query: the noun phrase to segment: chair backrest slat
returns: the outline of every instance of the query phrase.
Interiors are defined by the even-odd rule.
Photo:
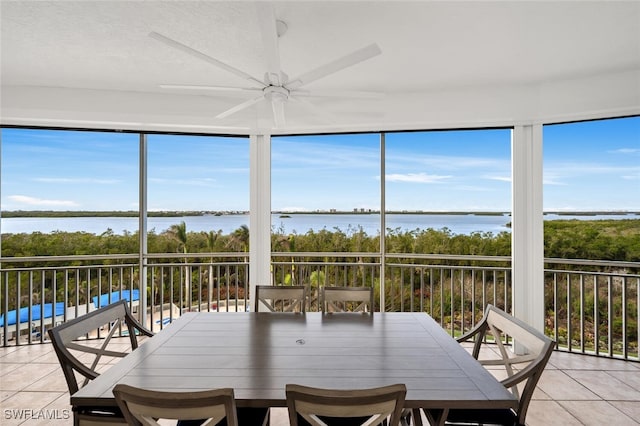
[[[257,285],[255,299],[255,311],[258,312],[262,306],[271,312],[295,312],[306,313],[306,290],[305,286],[283,286]]]
[[[338,390],[314,388],[289,383],[286,387],[286,396],[290,422],[290,426],[298,426],[298,414],[313,426],[326,426],[325,420],[333,418],[350,418],[355,421],[355,419],[363,425],[372,426],[380,425],[387,421],[390,426],[399,426],[401,415],[403,410],[407,387],[403,384],[398,384],[372,389]]]
[[[116,401],[128,423],[133,426],[152,426],[159,425],[158,420],[162,419],[183,421],[188,420],[198,420],[200,425],[217,425],[221,420],[226,418],[228,426],[238,426],[237,415],[233,389],[229,388],[192,392],[161,392],[138,388],[118,383],[113,390]]]
[[[543,351],[546,341],[542,339],[538,332],[526,323],[522,323],[512,316],[507,317],[503,311],[498,311],[494,308],[488,312],[487,322],[509,336],[532,351],[537,352]]]
[[[138,348],[138,335],[152,336],[153,334],[132,317],[125,300],[122,300],[96,310],[48,330],[49,336],[64,373],[70,394],[74,394],[85,384],[99,375],[96,369],[102,357],[124,357],[129,351]],[[112,338],[118,330],[126,332],[130,344],[126,350],[108,347]],[[84,383],[79,385],[75,372],[79,372],[84,377]],[[80,354],[90,354],[95,356],[91,359]]]
[[[374,308],[373,299],[373,292],[371,288],[365,287],[323,287],[321,295],[321,308],[323,313],[340,312],[344,312],[348,310],[354,312],[373,313]],[[348,305],[352,305],[350,309],[346,309]]]
[[[67,322],[56,328],[57,332],[62,342],[66,344],[99,329],[105,325],[120,319],[124,319],[128,308],[125,301],[120,301],[96,310],[83,316]]]

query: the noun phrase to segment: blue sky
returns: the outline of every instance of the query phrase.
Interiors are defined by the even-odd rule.
[[[544,152],[544,205],[546,210],[610,210],[623,209],[636,211],[640,209],[640,117],[575,123],[547,126],[543,128]]]
[[[20,129],[2,129],[1,210],[133,210],[138,208],[138,136],[134,134]],[[393,133],[386,135],[386,201],[388,210],[464,211],[509,211],[511,202],[510,130],[469,130]],[[640,210],[640,117],[544,126],[544,210]],[[293,211],[378,209],[380,193],[379,138],[377,134],[274,137],[272,144],[272,209]],[[249,142],[247,138],[159,135],[150,135],[148,146],[148,206],[150,210],[249,210]]]

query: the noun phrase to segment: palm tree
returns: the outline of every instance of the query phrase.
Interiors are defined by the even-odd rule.
[[[233,249],[233,250],[247,252],[249,248],[249,229],[247,225],[242,225],[231,234],[227,246]],[[240,279],[240,272],[238,269],[236,272],[236,279]],[[242,280],[243,282],[247,279],[243,276]],[[240,297],[236,293],[236,298]]]
[[[173,238],[178,241],[179,245],[178,246],[177,251],[180,251],[180,247],[182,247],[182,251],[185,255],[187,252],[187,241],[188,235],[186,225],[187,224],[183,221],[178,224],[171,225],[169,232],[172,237]],[[188,260],[185,256],[184,260],[185,266],[184,271],[185,271],[184,275],[185,279],[184,283],[185,291],[184,307],[188,307],[187,301],[187,297],[189,297],[189,303],[190,305],[191,298],[189,288],[190,290],[190,269],[188,265],[187,266]]]
[[[210,231],[206,234],[207,248],[209,252],[213,253],[215,249],[215,244],[218,238],[221,234],[223,230],[219,230],[217,231]]]
[[[249,229],[247,225],[243,225],[237,229],[231,234],[231,238],[229,241],[228,246],[233,247],[237,250],[247,252],[249,245]]]
[[[213,253],[215,249],[215,243],[222,232],[223,231],[219,230],[215,232],[211,231],[205,233],[207,246],[207,250],[211,253]],[[208,292],[208,296],[209,308],[212,304],[213,284],[214,277],[213,268],[213,263],[214,261],[213,256],[210,258],[209,273]]]
[[[169,232],[174,239],[179,242],[178,251],[181,245],[183,249],[183,253],[187,253],[187,240],[188,236],[187,234],[186,223],[183,221],[178,224],[171,225]]]
[[[294,256],[291,256],[290,276],[285,277],[285,284],[290,285],[296,285],[295,262]],[[296,252],[295,245],[295,236],[291,234],[285,240],[283,245],[286,250],[290,252]]]

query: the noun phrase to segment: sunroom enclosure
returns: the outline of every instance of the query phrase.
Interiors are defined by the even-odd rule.
[[[84,287],[90,292],[90,283],[97,281],[99,289],[140,290],[139,315],[161,328],[184,310],[216,310],[211,306],[221,306],[230,299],[210,290],[213,281],[226,281],[236,288],[236,296],[247,281],[252,288],[259,282],[281,283],[284,276],[298,274],[301,280],[308,279],[314,270],[334,278],[331,285],[381,285],[377,295],[380,310],[427,311],[455,334],[471,326],[486,303],[498,304],[546,330],[549,313],[545,311],[545,281],[553,280],[553,329],[557,337],[559,328],[577,328],[578,339],[567,338],[562,346],[573,351],[638,359],[637,330],[629,325],[639,317],[636,311],[613,314],[613,299],[619,297],[623,307],[638,305],[639,275],[615,272],[603,273],[579,272],[579,262],[544,259],[542,221],[542,126],[516,126],[512,131],[512,258],[465,256],[444,256],[435,254],[407,255],[388,253],[381,238],[379,253],[283,253],[272,250],[271,228],[271,136],[254,134],[249,141],[250,165],[250,237],[248,253],[164,254],[147,252],[147,134],[139,135],[140,252],[136,255],[73,256],[66,259],[42,258],[2,259],[2,312],[8,312],[20,298],[19,291],[14,301],[9,298],[9,282],[20,282],[33,292],[45,293],[45,284],[73,288],[76,301],[64,299],[66,306],[80,306],[78,296]],[[608,287],[609,309],[604,330],[589,310],[585,287]],[[180,289],[180,300],[168,300],[178,306],[179,312],[162,310],[166,297],[160,295],[161,305],[145,297],[167,287]],[[380,229],[385,229],[385,182],[381,179]],[[252,307],[245,292],[243,297],[233,300],[233,311]],[[18,332],[17,344],[41,342],[43,335],[27,334],[21,338]],[[380,133],[380,176],[384,176],[385,133]],[[599,266],[606,268],[638,268],[637,264],[601,262]],[[416,289],[428,293],[433,297],[407,298],[397,296]],[[622,322],[622,336],[614,339],[611,324],[614,320]],[[606,348],[593,345],[585,335],[593,335],[598,342],[602,333]],[[43,320],[30,318],[28,322],[45,329]],[[388,282],[408,283],[398,288],[385,288]],[[27,262],[35,266],[13,268],[17,262]],[[578,272],[564,270],[566,264],[575,264]],[[558,311],[569,311],[568,317],[559,319]],[[189,283],[183,282],[182,270],[190,277]],[[6,332],[2,338],[4,346],[9,343]],[[597,266],[597,262],[586,262],[581,265]],[[574,324],[571,315],[580,319]],[[440,291],[439,299],[432,296]],[[600,297],[597,290],[592,297]],[[73,267],[64,262],[73,261]]]

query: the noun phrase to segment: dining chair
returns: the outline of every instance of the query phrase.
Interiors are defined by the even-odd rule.
[[[367,389],[345,390],[326,389],[310,387],[294,384],[287,384],[285,389],[290,425],[295,426],[309,425],[313,426],[358,425],[374,426],[385,424],[392,426],[399,426],[407,388],[404,384],[396,384],[383,387]]]
[[[306,313],[306,290],[305,286],[285,286],[257,285],[255,292],[255,311],[259,312],[261,307],[265,307],[269,312],[293,312]]]
[[[113,389],[114,396],[129,426],[159,426],[161,420],[177,420],[179,425],[199,424],[205,426],[214,426],[226,419],[226,426],[238,426],[234,393],[233,389],[228,388],[191,392],[166,392],[149,390],[118,383]]]
[[[373,313],[374,309],[373,294],[372,288],[366,287],[323,287],[321,293],[321,309],[323,313],[344,312],[352,312]]]
[[[555,342],[539,331],[517,318],[490,304],[488,304],[483,317],[473,329],[456,340],[460,342],[475,340],[471,355],[484,366],[502,366],[508,377],[500,382],[519,400],[517,410],[507,409],[453,409],[448,412],[446,424],[451,425],[462,424],[518,426],[524,426],[528,407],[534,391],[555,346]],[[493,353],[498,352],[498,357],[485,358],[480,356],[483,347]],[[417,417],[418,413],[414,411],[413,416]]]
[[[66,322],[48,330],[49,335],[52,345],[60,363],[66,380],[70,395],[74,394],[91,380],[99,376],[98,369],[106,365],[103,358],[124,357],[131,351],[138,348],[138,337],[143,336],[152,337],[153,333],[146,329],[131,315],[126,301],[122,300]],[[87,412],[74,412],[74,425],[119,422],[124,423],[124,419],[119,410],[112,410],[107,409]],[[122,336],[126,336],[128,343],[116,342],[111,340],[118,332]]]

